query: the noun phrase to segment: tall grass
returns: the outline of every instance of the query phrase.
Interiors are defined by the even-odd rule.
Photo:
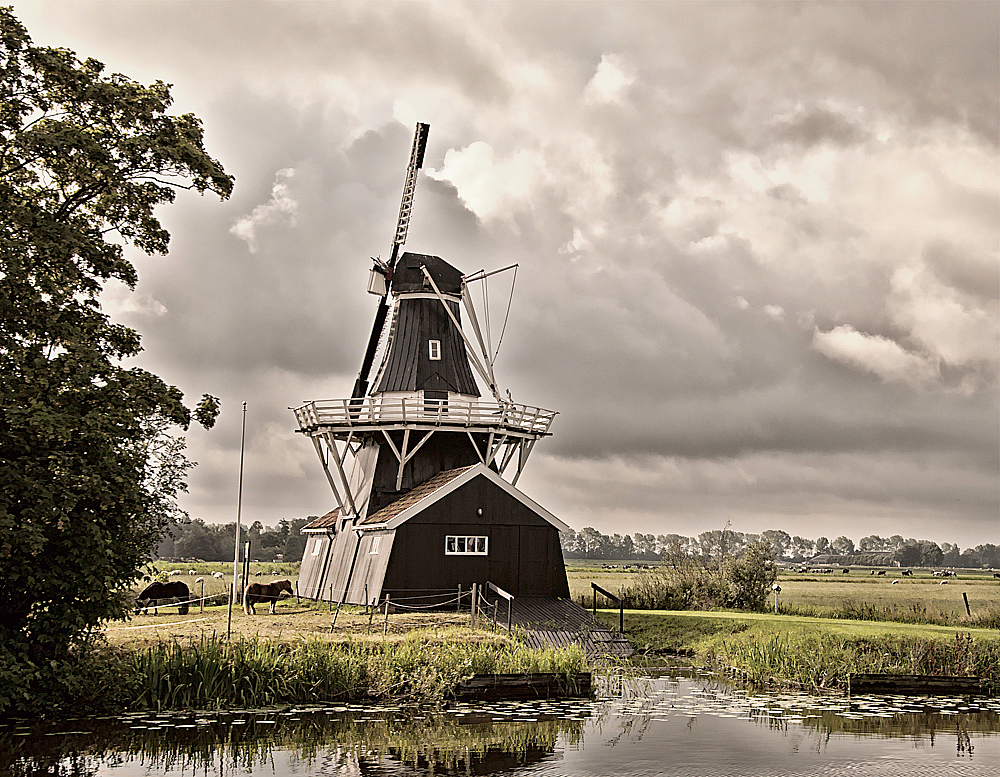
[[[819,689],[845,686],[850,673],[877,673],[984,677],[995,688],[999,680],[995,670],[1000,663],[1000,641],[977,639],[967,633],[957,633],[953,639],[891,636],[850,637],[819,632],[772,634],[762,634],[754,630],[747,630],[736,634],[717,636],[703,641],[696,650],[700,659],[713,666],[735,669],[739,675],[753,684],[792,683]]]
[[[1000,607],[995,606],[969,615],[957,615],[953,612],[932,608],[922,603],[900,604],[885,604],[881,605],[853,600],[849,600],[830,606],[822,606],[799,604],[779,604],[779,613],[787,615],[878,622],[884,622],[1000,629]]]
[[[586,668],[585,656],[579,647],[534,651],[515,643],[500,641],[458,641],[416,632],[396,641],[346,641],[338,644],[307,639],[290,645],[257,639],[229,642],[217,637],[204,637],[189,644],[166,642],[134,652],[127,657],[133,681],[134,706],[157,709],[250,706],[375,698],[431,703],[446,700],[461,681],[479,673],[553,672],[567,677]]]

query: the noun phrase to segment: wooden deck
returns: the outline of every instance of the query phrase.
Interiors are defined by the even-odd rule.
[[[487,401],[462,402],[455,400],[440,402],[416,396],[399,397],[391,396],[356,399],[338,399],[308,402],[294,410],[301,432],[311,435],[320,429],[339,433],[358,432],[367,429],[404,429],[412,426],[433,428],[450,427],[491,430],[535,438],[546,436],[556,412],[537,407],[510,403],[499,404]]]
[[[573,644],[581,645],[590,660],[601,660],[626,658],[633,653],[633,648],[626,639],[595,620],[590,612],[571,600],[541,597],[516,597],[511,601],[510,622],[512,631],[519,633],[527,646],[535,648],[564,647]],[[508,620],[508,601],[491,593],[489,617],[496,620],[498,627],[507,628]]]

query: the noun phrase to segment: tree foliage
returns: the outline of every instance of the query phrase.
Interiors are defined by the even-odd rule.
[[[229,196],[233,181],[203,147],[201,123],[192,115],[169,116],[170,87],[160,82],[145,87],[121,75],[106,75],[102,64],[92,59],[80,62],[71,51],[35,46],[10,9],[0,9],[0,569],[5,589],[0,609],[0,663],[25,669],[52,664],[105,620],[123,615],[123,593],[171,516],[173,498],[183,487],[183,444],[166,432],[171,426],[186,428],[191,418],[180,391],[145,370],[124,367],[121,361],[141,351],[137,332],[112,322],[100,309],[99,295],[106,281],[119,280],[134,289],[138,275],[123,251],[128,244],[146,253],[165,253],[170,238],[153,213],[157,205],[171,202],[180,187]],[[211,421],[218,408],[215,398],[205,398],[198,419]],[[0,710],[21,691],[0,686]]]

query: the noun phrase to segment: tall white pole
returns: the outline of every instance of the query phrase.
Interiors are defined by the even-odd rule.
[[[233,605],[237,597],[238,585],[238,566],[241,534],[240,530],[244,457],[247,402],[244,400],[241,436],[240,460],[238,494],[237,519],[236,523],[233,574],[227,624],[227,640],[230,636]]]

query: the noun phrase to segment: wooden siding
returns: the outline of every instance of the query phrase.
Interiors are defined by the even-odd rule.
[[[438,256],[404,252],[397,263],[393,276],[391,287],[395,294],[418,291],[429,290],[421,267],[426,266],[428,271],[443,294],[457,294],[461,292],[462,272]]]
[[[462,433],[435,432],[404,467],[401,491],[396,491],[396,481],[398,470],[398,460],[388,445],[381,446],[372,486],[367,514],[370,515],[397,500],[410,490],[425,482],[438,473],[469,466],[478,463],[480,459],[467,435]],[[402,446],[403,431],[388,432],[398,451]],[[410,434],[410,447],[414,446],[421,438],[422,431]],[[479,435],[481,445],[485,448],[485,435]]]
[[[478,477],[433,504],[397,528],[394,549],[383,582],[384,588],[399,591],[456,590],[458,585],[468,588],[474,582],[482,584],[490,581],[516,596],[539,596],[568,597],[569,591],[557,529],[520,502],[483,477]],[[445,555],[445,537],[453,534],[484,535],[489,537],[489,553],[485,556]]]
[[[471,369],[462,338],[447,314],[440,300],[435,298],[410,298],[405,295],[397,299],[389,347],[381,365],[374,393],[401,391],[420,391],[424,390],[447,391],[478,397],[480,393]],[[428,341],[432,339],[441,341],[441,357],[438,361],[429,359]],[[461,320],[458,302],[446,301],[457,320]]]

